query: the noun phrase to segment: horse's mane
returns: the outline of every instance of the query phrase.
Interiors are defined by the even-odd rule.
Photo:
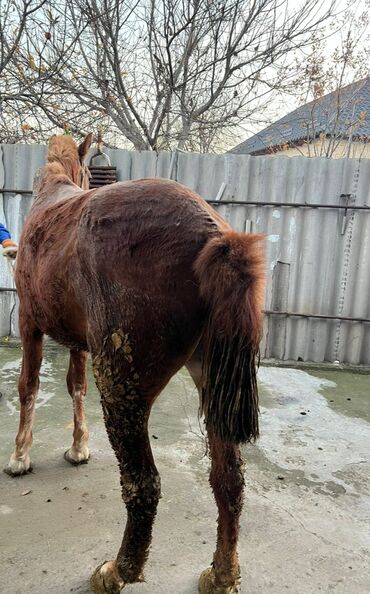
[[[78,182],[78,177],[80,169],[80,165],[79,156],[76,143],[74,141],[70,136],[65,135],[61,136],[55,136],[50,139],[48,147],[47,159],[48,163],[47,168],[51,174],[66,174],[76,185]]]

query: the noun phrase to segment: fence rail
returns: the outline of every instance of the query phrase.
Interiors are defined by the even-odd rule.
[[[312,203],[281,202],[273,202],[253,201],[247,200],[243,201],[231,200],[225,200],[221,198],[220,199],[210,200],[204,200],[211,205],[223,205],[246,206],[244,207],[253,206],[284,207],[297,208],[314,208],[348,210],[370,210],[370,205],[365,205],[361,206],[353,205],[328,204]],[[28,195],[32,196],[32,190],[4,189],[0,189],[2,194]]]
[[[331,361],[370,365],[370,160],[330,160],[322,158],[288,157],[283,156],[253,157],[238,155],[201,155],[182,153],[131,152],[107,149],[112,166],[116,167],[119,181],[147,177],[166,177],[177,180],[196,191],[239,231],[265,233],[267,242],[268,278],[265,299],[264,337],[261,352],[263,357],[286,360]],[[17,240],[30,205],[33,172],[45,162],[45,146],[1,145],[0,150],[0,220],[5,221]],[[17,334],[16,293],[8,270],[1,258],[0,263],[0,334]]]

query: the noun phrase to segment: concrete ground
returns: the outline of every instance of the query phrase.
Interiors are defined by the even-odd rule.
[[[259,372],[260,391],[262,396],[261,421],[262,436],[257,445],[244,448],[247,470],[246,502],[241,523],[240,555],[242,574],[241,594],[316,594],[320,593],[361,594],[370,593],[369,465],[370,433],[370,377],[339,371],[307,371],[285,368],[262,367]],[[117,466],[106,437],[97,393],[91,377],[87,403],[92,458],[88,465],[75,468],[63,460],[63,452],[71,444],[72,408],[65,386],[67,352],[48,344],[46,348],[36,415],[32,456],[35,473],[16,479],[0,474],[0,591],[6,594],[88,594],[88,577],[98,563],[114,557],[121,540],[125,517],[121,501]],[[197,394],[186,372],[182,371],[171,382],[159,399],[153,412],[150,431],[156,462],[162,477],[162,497],[155,527],[152,548],[146,571],[146,583],[125,587],[126,594],[196,594],[198,574],[211,562],[215,542],[216,510],[207,480],[208,461],[197,415]],[[19,371],[20,350],[17,344],[0,346],[0,462],[5,465],[11,452],[18,421],[18,402],[16,384]]]

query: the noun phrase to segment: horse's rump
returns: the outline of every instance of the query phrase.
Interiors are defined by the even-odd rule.
[[[194,278],[192,267],[197,255],[209,238],[220,233],[220,227],[227,225],[201,198],[183,186],[172,181],[146,179],[129,182],[117,183],[100,189],[92,194],[81,217],[78,234],[78,252],[83,254],[85,265],[96,267],[96,272],[108,279],[119,283],[123,281],[126,285],[139,288],[156,290],[155,284],[165,283],[169,287],[186,283]]]
[[[199,287],[193,267],[199,253],[210,237],[220,234],[218,218],[203,200],[180,184],[164,180],[140,180],[133,182],[118,183],[98,190],[92,194],[81,217],[77,236],[78,272],[75,281],[89,321],[95,327],[90,339],[96,344],[90,348],[96,350],[98,341],[122,326],[135,342],[135,335],[140,337],[140,342],[135,343],[135,356],[146,361],[149,350],[152,359],[156,359],[157,345],[161,344],[163,360],[178,360],[179,368],[184,364],[199,338],[205,320],[205,306],[199,295]]]

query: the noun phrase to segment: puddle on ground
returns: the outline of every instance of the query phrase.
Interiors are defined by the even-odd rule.
[[[259,370],[259,383],[261,387],[261,437],[258,443],[258,448],[268,462],[276,467],[285,478],[293,480],[299,484],[313,485],[328,494],[337,496],[346,492],[357,496],[360,485],[361,492],[369,493],[369,482],[367,476],[370,435],[370,425],[364,419],[346,415],[330,407],[323,390],[337,391],[338,385],[324,373],[321,377],[296,369],[264,367]],[[345,379],[339,375],[334,378],[339,382]],[[342,387],[341,394],[346,389]],[[366,399],[366,393],[361,396]]]
[[[324,371],[316,370],[307,372],[312,376],[320,378],[324,378],[335,384],[330,386],[323,386],[320,391],[327,400],[330,407],[335,411],[350,417],[355,417],[363,419],[370,423],[370,374],[358,374],[350,372],[337,370],[326,370]]]

